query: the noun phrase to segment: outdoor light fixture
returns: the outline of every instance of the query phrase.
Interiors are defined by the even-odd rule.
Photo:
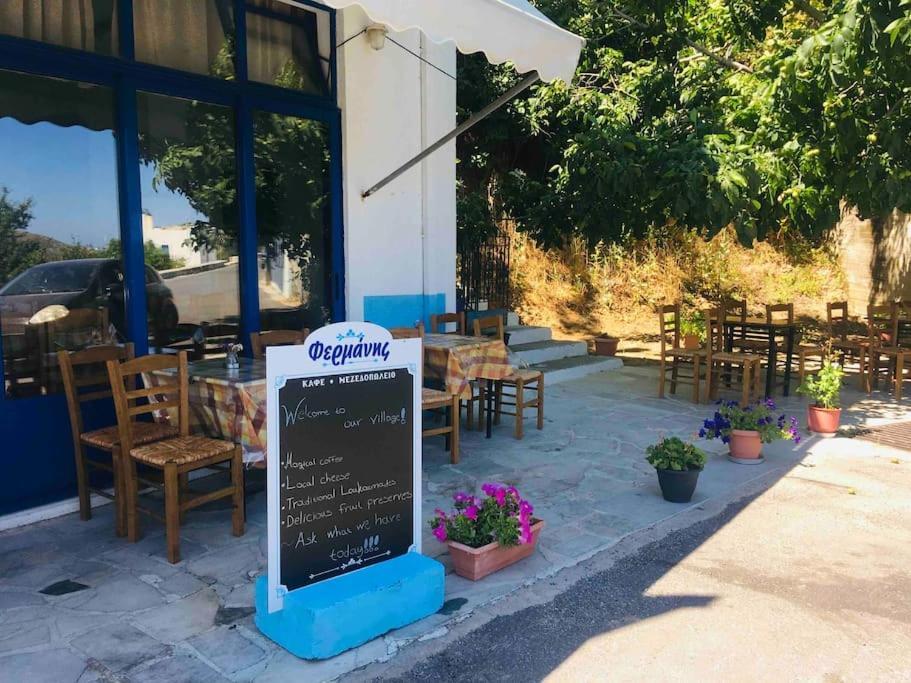
[[[387,30],[385,26],[381,24],[374,24],[366,27],[366,35],[370,47],[377,51],[381,50],[384,48],[386,40]]]

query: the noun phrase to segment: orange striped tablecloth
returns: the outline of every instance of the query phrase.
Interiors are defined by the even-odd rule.
[[[424,339],[424,367],[425,379],[441,382],[445,385],[446,390],[465,399],[472,397],[470,381],[478,379],[500,380],[509,375],[513,370],[509,363],[507,346],[500,340],[448,334],[427,334]]]

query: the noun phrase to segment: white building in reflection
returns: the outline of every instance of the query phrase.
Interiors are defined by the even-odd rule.
[[[170,258],[182,262],[184,267],[195,267],[216,261],[217,257],[215,250],[207,250],[197,251],[190,240],[192,226],[188,224],[183,224],[167,226],[155,226],[153,215],[143,212],[142,219],[143,242],[151,242]]]

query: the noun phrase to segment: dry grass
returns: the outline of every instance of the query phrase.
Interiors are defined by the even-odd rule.
[[[764,242],[747,249],[739,244],[732,232],[726,231],[707,241],[694,232],[682,231],[662,239],[649,239],[625,245],[600,244],[590,249],[579,239],[562,248],[545,251],[523,235],[515,236],[512,266],[515,308],[526,324],[552,326],[557,336],[585,339],[607,332],[628,339],[646,341],[657,335],[656,306],[680,300],[686,309],[700,309],[726,295],[746,299],[752,311],[759,315],[766,303],[794,302],[797,317],[816,320],[825,315],[825,302],[845,298],[845,280],[830,251],[794,241],[777,245]]]

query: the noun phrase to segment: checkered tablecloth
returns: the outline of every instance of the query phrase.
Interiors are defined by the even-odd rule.
[[[424,367],[425,379],[442,383],[447,391],[466,399],[472,397],[470,381],[478,379],[501,380],[513,372],[509,360],[507,347],[501,340],[443,334],[427,334],[424,340]]]
[[[206,361],[190,364],[189,404],[191,433],[232,441],[243,446],[245,464],[265,462],[267,436],[265,364],[261,361],[250,361],[242,359],[243,364],[240,370],[232,373],[219,366],[220,360]],[[142,377],[147,386],[160,386],[162,379],[159,374],[147,374]],[[168,419],[174,423],[173,417],[161,415],[159,419]]]
[[[190,432],[239,443],[243,446],[245,464],[264,463],[267,447],[265,361],[240,358],[241,368],[234,371],[226,371],[220,358],[189,363]],[[501,380],[512,372],[505,343],[497,340],[451,335],[426,335],[424,342],[424,378],[444,385],[446,390],[466,399],[472,397],[470,381],[480,379]],[[163,379],[158,373],[143,375],[146,386],[160,386]],[[176,421],[176,416],[161,414],[158,419]]]

